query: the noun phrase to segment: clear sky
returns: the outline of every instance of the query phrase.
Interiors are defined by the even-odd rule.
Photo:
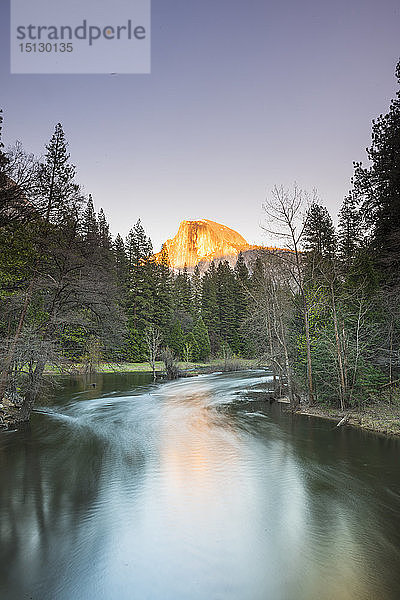
[[[40,155],[58,120],[63,124],[70,146],[71,157],[78,168],[78,181],[107,214],[113,231],[126,235],[131,225],[140,217],[157,250],[165,238],[174,236],[181,219],[210,218],[238,230],[251,244],[265,242],[261,229],[263,200],[273,185],[296,183],[310,190],[315,187],[334,217],[350,184],[353,160],[366,160],[365,147],[370,144],[371,119],[386,111],[396,89],[394,70],[400,54],[400,5],[398,0],[290,0],[283,2],[260,0],[152,0],[152,71],[150,75],[9,75],[9,1],[0,0],[0,103],[5,113],[4,141],[9,144],[20,138],[27,150]]]

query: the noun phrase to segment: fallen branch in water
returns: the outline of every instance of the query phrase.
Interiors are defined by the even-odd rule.
[[[347,423],[349,419],[349,415],[347,414],[337,423],[336,427],[339,427]]]

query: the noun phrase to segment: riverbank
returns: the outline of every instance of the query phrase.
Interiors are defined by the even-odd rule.
[[[400,404],[392,404],[378,401],[364,407],[355,409],[350,409],[344,412],[334,408],[324,405],[303,407],[296,413],[312,417],[328,419],[338,423],[345,417],[346,420],[344,424],[381,434],[392,436],[400,436]]]
[[[45,374],[63,374],[67,375],[86,374],[118,373],[153,372],[148,362],[135,363],[131,362],[123,362],[119,363],[113,362],[103,362],[90,369],[83,363],[75,363],[62,368],[50,365],[46,367]],[[260,362],[256,359],[252,359],[234,358],[225,360],[216,358],[206,362],[177,362],[179,370],[183,375],[187,374],[192,375],[222,371],[237,371],[260,367]],[[155,362],[155,369],[158,374],[166,370],[162,361]]]

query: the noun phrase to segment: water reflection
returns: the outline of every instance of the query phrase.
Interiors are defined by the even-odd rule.
[[[245,389],[254,391],[269,380],[263,372],[216,375],[153,386],[142,377],[102,376],[95,387],[78,378],[63,387],[53,405],[41,408],[25,431],[0,434],[0,596],[9,599],[59,600],[110,599],[114,598],[264,600],[365,599],[394,600],[400,596],[398,443],[351,430],[333,430],[330,423],[293,417],[259,401],[246,401]]]

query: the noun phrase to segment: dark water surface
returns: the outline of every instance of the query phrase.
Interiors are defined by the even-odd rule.
[[[152,386],[147,375],[105,375],[98,378],[95,390],[84,379],[69,380],[57,393],[53,405],[37,408],[30,427],[20,432],[0,432],[0,598],[6,600],[337,600],[398,600],[400,596],[400,495],[399,442],[350,429],[333,429],[331,422],[291,416],[257,399],[257,392],[269,379],[265,371],[224,375],[215,374]]]

